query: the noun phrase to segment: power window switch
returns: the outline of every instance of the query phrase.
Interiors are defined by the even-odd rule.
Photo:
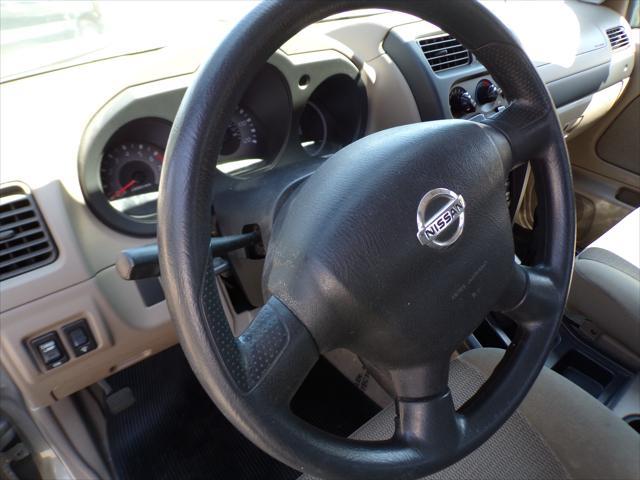
[[[50,332],[35,339],[30,342],[47,369],[51,369],[59,366],[68,361],[68,356],[56,332]]]
[[[81,356],[95,349],[96,347],[96,343],[87,323],[84,319],[75,322],[64,327],[63,330],[71,346],[76,357]]]
[[[74,348],[78,348],[88,343],[89,340],[83,328],[78,327],[78,328],[71,329],[68,333],[69,337],[71,343]]]

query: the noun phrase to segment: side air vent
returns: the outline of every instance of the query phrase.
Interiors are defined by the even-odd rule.
[[[54,261],[57,254],[55,246],[33,199],[24,186],[14,183],[0,186],[0,280],[4,280],[38,268]]]
[[[623,48],[629,45],[630,41],[628,36],[623,26],[618,26],[606,30],[612,50]]]
[[[433,37],[418,39],[418,43],[433,71],[437,72],[446,70],[471,63],[471,54],[460,42],[450,35],[446,34]]]

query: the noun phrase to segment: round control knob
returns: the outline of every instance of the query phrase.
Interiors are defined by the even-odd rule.
[[[451,111],[454,117],[460,117],[464,115],[472,113],[476,111],[476,103],[470,94],[462,87],[454,87],[449,94],[449,102]]]
[[[497,100],[500,93],[500,89],[492,82],[486,79],[482,79],[477,85],[476,90],[476,98],[479,104],[483,104],[495,102]]]

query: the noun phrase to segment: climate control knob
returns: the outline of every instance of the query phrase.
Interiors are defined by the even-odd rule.
[[[476,111],[476,103],[470,94],[463,87],[455,87],[450,91],[449,98],[450,109],[454,117],[460,117],[472,113]]]
[[[487,79],[483,79],[477,84],[476,89],[476,98],[479,104],[485,104],[495,102],[500,94],[500,90],[494,83]]]

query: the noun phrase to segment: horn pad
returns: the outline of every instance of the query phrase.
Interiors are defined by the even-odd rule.
[[[514,252],[510,220],[505,194],[504,165],[498,145],[485,126],[463,120],[448,120],[404,126],[370,135],[346,147],[324,163],[299,189],[280,210],[270,241],[263,279],[266,292],[279,297],[307,327],[323,350],[345,347],[385,368],[398,368],[412,366],[453,351],[475,328],[495,305],[504,290],[512,268]]]

